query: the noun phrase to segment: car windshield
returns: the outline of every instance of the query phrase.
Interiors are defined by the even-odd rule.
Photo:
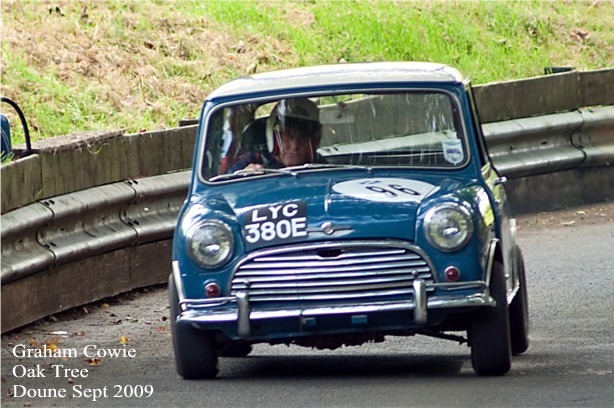
[[[229,105],[215,110],[207,116],[205,151],[202,157],[202,175],[205,180],[216,181],[240,179],[254,175],[296,174],[300,171],[332,169],[391,167],[422,167],[442,169],[453,169],[464,165],[468,157],[462,123],[455,99],[445,92],[408,91],[403,92],[335,94],[304,97],[291,97]]]

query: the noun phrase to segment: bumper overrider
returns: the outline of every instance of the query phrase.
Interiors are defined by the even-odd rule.
[[[334,305],[321,306],[297,303],[286,304],[282,307],[255,302],[252,297],[257,292],[251,288],[249,280],[243,281],[241,286],[230,296],[211,299],[190,299],[185,297],[178,261],[174,261],[172,265],[181,311],[176,323],[194,325],[200,328],[223,331],[228,337],[236,339],[255,339],[261,337],[276,337],[295,332],[304,333],[315,326],[315,322],[330,319],[345,319],[352,328],[357,329],[367,321],[378,321],[378,316],[391,316],[402,322],[403,328],[417,328],[429,326],[429,312],[453,309],[457,311],[470,310],[477,307],[491,307],[497,304],[490,295],[485,281],[453,282],[436,282],[431,279],[422,279],[418,276],[411,282],[410,295],[402,299],[379,301],[362,301],[358,299],[349,299]],[[254,327],[266,327],[267,334],[254,334]]]

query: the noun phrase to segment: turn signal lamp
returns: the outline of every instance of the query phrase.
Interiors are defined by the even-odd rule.
[[[453,266],[449,266],[445,271],[445,276],[448,281],[452,282],[456,282],[460,279],[461,275],[460,271],[457,267]]]
[[[218,283],[214,282],[210,282],[205,285],[205,293],[207,297],[211,298],[215,298],[220,296],[221,294],[221,289]]]

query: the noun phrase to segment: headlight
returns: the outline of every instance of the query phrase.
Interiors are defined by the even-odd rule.
[[[226,224],[220,221],[214,220],[205,220],[196,224],[187,231],[186,238],[187,249],[189,255],[193,261],[205,268],[214,268],[220,266],[228,260],[232,253],[234,245],[233,236],[230,227]]]
[[[455,204],[450,203],[437,205],[426,212],[424,223],[424,228],[426,237],[430,244],[442,251],[450,252],[459,250],[466,245],[471,238],[473,233],[474,227],[470,212],[465,207]]]

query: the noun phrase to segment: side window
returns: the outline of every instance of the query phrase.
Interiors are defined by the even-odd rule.
[[[203,156],[201,172],[203,177],[207,179],[219,174],[221,153],[224,148],[223,128],[224,118],[224,114],[223,110],[216,110],[210,117],[207,128],[205,152]]]
[[[254,150],[256,144],[262,143],[264,139],[264,128],[261,121],[254,120],[254,113],[256,106],[249,104],[229,106],[222,109],[218,109],[209,116],[207,128],[206,141],[202,167],[203,178],[208,179],[228,172],[236,158],[242,154]]]

